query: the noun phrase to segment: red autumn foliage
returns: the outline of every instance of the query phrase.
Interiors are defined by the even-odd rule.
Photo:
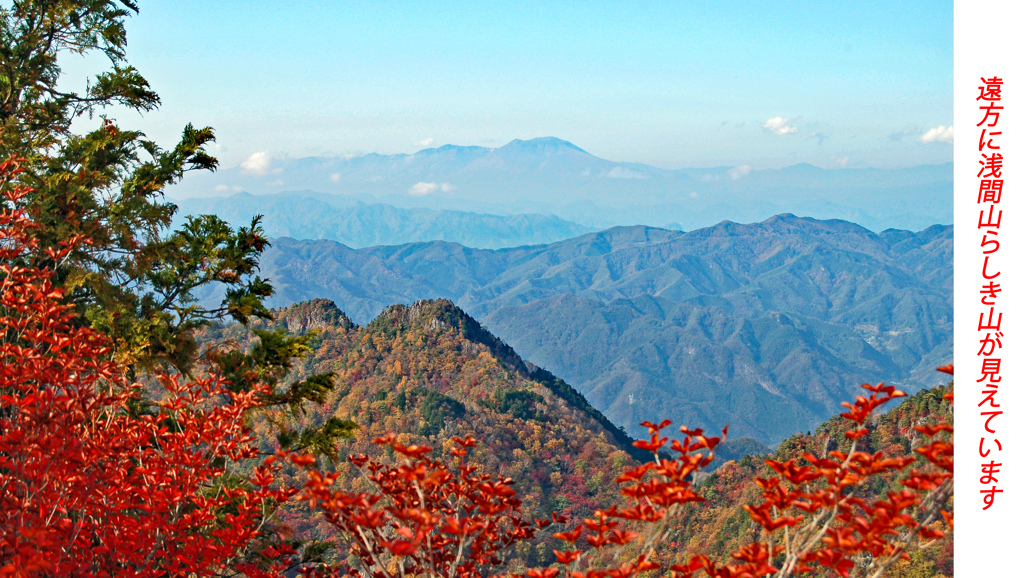
[[[21,210],[0,213],[0,546],[0,576],[206,576],[221,575],[278,576],[290,569],[302,569],[292,546],[270,530],[275,508],[298,492],[273,486],[280,461],[260,461],[244,419],[268,388],[231,394],[219,378],[203,378],[185,383],[174,375],[158,377],[167,392],[153,416],[136,410],[141,385],[129,383],[105,357],[109,349],[104,337],[81,326],[60,302],[63,292],[52,284],[52,270],[27,263],[34,225]],[[625,470],[617,479],[624,504],[597,511],[580,525],[554,534],[566,547],[555,551],[556,566],[525,570],[529,578],[630,578],[649,571],[680,578],[703,574],[714,577],[790,576],[831,570],[841,575],[881,576],[892,563],[943,535],[943,526],[952,527],[952,514],[944,509],[952,495],[952,425],[916,426],[931,442],[915,450],[929,466],[907,472],[901,482],[905,489],[869,503],[858,491],[884,472],[904,472],[916,460],[857,451],[875,409],[904,394],[880,383],[848,406],[850,450],[767,463],[778,476],[757,479],[762,501],[743,507],[763,530],[760,539],[737,549],[725,564],[701,556],[663,568],[669,522],[683,507],[703,500],[692,485],[695,475],[710,464],[721,438],[683,427],[680,441],[660,434],[670,423],[646,423],[651,437],[635,444],[654,453],[653,461]],[[431,447],[402,445],[391,434],[375,441],[401,456],[401,464],[388,464],[359,455],[348,458],[376,489],[368,493],[335,489],[336,474],[318,472],[310,455],[279,455],[310,471],[303,497],[339,530],[356,562],[329,573],[390,578],[414,575],[478,577],[500,572],[514,546],[561,519],[523,520],[513,480],[479,472],[464,459],[476,441],[456,438],[451,463],[431,458]],[[19,170],[15,161],[0,164],[0,180],[7,181]],[[59,263],[68,248],[47,253],[50,263]],[[25,190],[14,186],[6,195],[15,203]]]
[[[521,503],[512,487],[513,480],[477,472],[477,467],[465,464],[467,449],[476,446],[476,440],[455,438],[456,446],[450,453],[455,463],[451,466],[427,457],[432,448],[421,446],[403,446],[393,434],[374,440],[376,444],[388,446],[404,458],[404,464],[388,465],[370,460],[364,455],[349,456],[349,461],[364,471],[370,481],[380,489],[379,493],[351,492],[331,489],[338,474],[311,472],[303,497],[324,512],[327,521],[342,532],[359,564],[347,567],[343,572],[352,577],[368,575],[385,578],[410,575],[454,576],[477,577],[488,575],[492,567],[502,565],[504,552],[516,543],[534,537],[536,528],[548,525],[550,521],[527,521],[518,514]]]
[[[702,430],[681,428],[682,440],[669,439],[660,433],[671,422],[646,423],[651,437],[635,444],[654,452],[654,460],[624,471],[616,481],[627,504],[597,511],[581,525],[552,536],[566,543],[565,550],[554,550],[557,565],[512,575],[518,578],[627,578],[654,571],[675,578],[704,575],[716,578],[805,575],[830,570],[842,575],[882,576],[889,566],[944,535],[941,525],[952,526],[952,513],[943,509],[952,495],[952,443],[936,438],[940,432],[952,433],[952,425],[920,426],[916,429],[933,441],[916,450],[929,464],[927,471],[912,469],[900,482],[906,489],[868,503],[859,492],[884,472],[905,470],[916,460],[912,457],[891,458],[856,450],[873,410],[904,395],[893,387],[864,385],[869,394],[848,405],[850,451],[833,451],[823,458],[805,453],[802,464],[795,460],[766,462],[779,476],[758,479],[762,502],[742,506],[762,529],[762,539],[737,549],[725,565],[700,554],[684,564],[660,565],[670,521],[685,505],[702,501],[692,482],[694,475],[712,462],[720,437],[706,436]],[[519,501],[510,487],[511,480],[494,480],[465,465],[463,458],[474,440],[458,440],[454,468],[429,457],[430,449],[422,446],[403,447],[393,435],[378,440],[406,458],[402,465],[386,465],[362,455],[349,458],[375,486],[375,492],[332,491],[333,475],[312,471],[303,497],[324,512],[360,563],[345,570],[350,576],[368,575],[381,578],[415,575],[438,576],[483,576],[500,568],[512,544],[532,537],[551,520],[526,522],[518,516]],[[675,457],[660,453],[667,446]]]
[[[116,366],[104,359],[109,350],[107,339],[79,323],[60,301],[63,291],[52,284],[53,269],[37,267],[26,261],[35,244],[30,232],[35,226],[22,210],[0,212],[0,511],[0,576],[206,576],[237,572],[251,576],[277,576],[291,558],[291,548],[263,530],[276,505],[296,492],[271,488],[274,467],[249,463],[257,456],[242,420],[256,404],[260,390],[239,394],[227,393],[222,380],[207,378],[187,382],[175,376],[159,376],[166,393],[155,416],[131,410],[142,386],[126,381]],[[0,181],[6,182],[20,170],[15,161],[0,163]],[[14,206],[27,190],[14,186],[5,194]],[[47,252],[50,263],[59,263],[71,247]]]

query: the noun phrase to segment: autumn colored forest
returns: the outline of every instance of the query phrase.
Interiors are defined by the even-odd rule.
[[[640,424],[648,435],[636,441],[606,418],[566,381],[530,363],[451,302],[440,299],[393,306],[361,327],[325,298],[273,310],[264,305],[275,289],[260,273],[260,257],[270,244],[257,218],[236,229],[214,216],[191,217],[174,229],[175,206],[162,193],[192,170],[216,170],[213,128],[184,127],[180,142],[166,149],[108,115],[114,105],[143,113],[157,109],[161,99],[125,57],[125,22],[138,8],[128,0],[31,0],[0,9],[0,194],[0,576],[358,576],[375,578],[509,576],[589,578],[811,576],[953,576],[953,383],[909,396],[889,385],[867,383],[845,411],[809,432],[786,439],[773,453],[748,455],[751,440],[665,422]],[[111,65],[80,92],[67,92],[60,57],[73,53],[103,54]],[[196,296],[212,287],[224,298],[213,307]]]

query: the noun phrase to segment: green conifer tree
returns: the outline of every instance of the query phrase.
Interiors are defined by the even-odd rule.
[[[192,170],[215,170],[218,162],[206,149],[215,140],[212,128],[184,127],[179,144],[164,150],[139,131],[123,128],[107,115],[114,105],[144,114],[157,108],[161,101],[140,72],[126,62],[126,19],[138,11],[131,0],[22,0],[0,6],[0,159],[17,159],[22,171],[0,186],[28,185],[33,191],[20,202],[38,226],[33,233],[39,245],[30,257],[36,266],[53,266],[79,321],[107,334],[113,343],[113,359],[138,375],[156,369],[191,372],[199,357],[195,331],[214,320],[231,319],[245,324],[251,319],[272,317],[263,301],[274,292],[269,282],[258,275],[259,256],[269,245],[256,216],[250,226],[234,229],[216,216],[190,217],[180,230],[170,230],[176,206],[165,199],[164,190]],[[233,380],[235,389],[244,389],[256,380],[271,377],[281,385],[266,404],[299,410],[305,401],[322,402],[334,379],[328,373],[290,384],[284,382],[293,360],[307,351],[310,335],[298,337],[273,332],[261,334],[253,351],[209,356]],[[70,55],[103,54],[110,66],[73,92],[62,79],[61,62]],[[285,439],[326,449],[329,440],[352,431],[352,424],[331,422],[319,431],[290,432]],[[197,289],[218,285],[224,296],[219,306],[206,307],[197,299]],[[87,238],[59,263],[48,263],[48,251],[77,238]],[[84,124],[93,127],[81,134],[72,130]]]

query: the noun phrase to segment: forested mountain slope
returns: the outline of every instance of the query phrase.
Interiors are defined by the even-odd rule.
[[[333,242],[277,239],[261,263],[278,290],[274,303],[280,306],[317,297],[331,298],[356,321],[365,323],[389,305],[429,298],[449,298],[515,348],[525,358],[565,378],[615,423],[636,434],[639,421],[664,418],[713,429],[731,423],[735,433],[773,445],[796,431],[805,431],[837,412],[862,381],[890,381],[911,391],[937,383],[933,368],[949,361],[952,351],[952,227],[935,226],[920,232],[890,230],[878,235],[851,223],[780,215],[757,224],[727,223],[686,233],[646,227],[619,227],[553,244],[500,250],[480,250],[443,242],[352,249]]]
[[[737,461],[728,461],[699,483],[699,493],[705,501],[688,508],[676,524],[669,541],[675,548],[675,560],[685,560],[694,554],[702,553],[721,558],[742,545],[758,539],[760,528],[752,522],[750,515],[741,508],[742,504],[760,503],[762,489],[756,485],[756,478],[776,477],[777,473],[765,464],[765,457],[781,462],[791,459],[800,459],[806,452],[822,457],[835,450],[848,452],[851,444],[844,434],[852,423],[838,415],[830,418],[813,432],[793,436],[782,442],[778,450],[769,455],[749,456]],[[951,384],[919,392],[883,414],[877,415],[868,428],[869,433],[858,442],[858,450],[871,453],[880,452],[886,457],[916,456],[919,461],[905,469],[924,468],[926,463],[923,457],[915,455],[912,451],[929,442],[927,438],[915,430],[914,426],[953,422],[952,403],[941,398],[952,388]],[[939,578],[953,576],[953,536],[952,532],[925,550],[912,553],[911,559],[898,562],[885,573],[888,578],[909,578],[920,577]],[[888,492],[903,490],[895,473],[887,472],[879,477],[859,496],[869,504],[884,498]]]
[[[282,328],[298,334],[316,331],[312,353],[297,370],[298,375],[333,371],[338,385],[317,411],[306,414],[302,426],[317,425],[332,416],[357,422],[356,438],[341,445],[341,457],[354,453],[381,454],[381,448],[370,443],[376,437],[395,432],[403,444],[425,444],[440,449],[450,449],[452,436],[474,437],[481,442],[468,457],[486,472],[514,478],[527,515],[544,518],[554,510],[573,517],[590,515],[595,508],[606,507],[618,498],[613,480],[624,467],[647,454],[632,447],[632,440],[607,420],[566,383],[545,370],[524,363],[513,350],[448,301],[438,300],[391,307],[364,327],[356,326],[328,300],[315,300],[277,311],[277,321],[256,328]],[[232,342],[245,346],[252,338],[248,329],[236,324],[212,327],[203,334],[204,344]],[[300,530],[329,538],[331,530],[308,517],[308,509],[296,508],[287,521]],[[272,451],[273,429],[264,424],[256,429],[267,451]],[[361,483],[352,467],[343,461],[337,465],[353,488]]]

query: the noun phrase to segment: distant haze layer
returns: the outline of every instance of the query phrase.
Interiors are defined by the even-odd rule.
[[[251,197],[230,197],[237,192],[273,196],[286,202],[319,193],[332,206],[355,206],[359,203],[509,216],[514,214],[549,215],[592,229],[620,225],[645,225],[689,230],[713,225],[726,220],[751,223],[785,212],[807,217],[852,221],[876,232],[891,228],[919,231],[934,224],[952,224],[952,164],[926,165],[902,169],[822,169],[805,163],[781,169],[756,170],[746,166],[669,170],[638,163],[619,163],[597,157],[566,141],[551,137],[517,141],[495,148],[447,145],[410,154],[278,159],[260,152],[238,167],[189,176],[170,191],[173,198],[222,197],[218,211],[235,212],[253,207]],[[305,210],[297,202],[289,219],[307,221],[311,231],[323,226],[320,213]],[[315,236],[289,230],[289,236],[308,239]]]
[[[256,214],[262,216],[261,223],[268,236],[302,239],[322,239],[336,241],[354,248],[438,240],[455,242],[466,246],[492,249],[549,243],[578,236],[592,229],[551,215],[528,214],[494,215],[459,211],[422,208],[402,208],[384,204],[348,203],[344,197],[308,192],[293,192],[280,194],[256,195],[241,193],[225,198],[193,198],[180,201],[175,225],[179,225],[189,215],[216,214],[235,227],[248,225]]]

